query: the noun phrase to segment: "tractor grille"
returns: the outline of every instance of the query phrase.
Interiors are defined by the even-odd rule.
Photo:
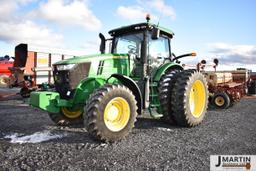
[[[80,81],[88,77],[89,72],[91,63],[87,62],[83,63],[76,64],[71,70],[64,70],[58,71],[55,65],[54,68],[53,72],[54,78],[54,82],[56,91],[60,93],[60,97],[65,99],[69,99],[73,97],[75,90]]]

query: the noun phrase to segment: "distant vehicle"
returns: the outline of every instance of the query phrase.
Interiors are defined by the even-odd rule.
[[[7,55],[3,56],[5,57],[0,57],[0,87],[7,87],[9,82],[9,77],[11,74],[10,70],[8,68],[13,66],[13,61],[10,61],[11,57],[10,57]]]

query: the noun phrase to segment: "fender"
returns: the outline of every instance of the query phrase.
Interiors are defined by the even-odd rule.
[[[91,93],[96,89],[102,86],[106,83],[106,80],[102,78],[97,77],[95,78],[90,77],[81,81],[77,87],[75,92],[73,100],[73,104],[80,104],[84,105],[88,99]]]
[[[153,78],[154,78],[153,80],[157,82],[159,81],[161,77],[167,70],[172,69],[176,69],[183,70],[183,67],[180,65],[176,63],[170,62],[171,63],[166,63],[161,66],[160,67],[155,74]]]
[[[138,110],[137,109],[138,114],[141,114],[142,112],[142,95],[140,90],[138,86],[135,81],[128,77],[124,75],[118,74],[113,74],[107,79],[109,80],[111,78],[115,78],[119,81],[125,86],[131,90],[134,95],[137,102]]]

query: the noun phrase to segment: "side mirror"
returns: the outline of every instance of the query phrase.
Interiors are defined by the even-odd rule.
[[[101,33],[100,32],[99,37],[101,40],[100,46],[100,50],[101,54],[104,54],[105,52],[106,40],[103,34]]]
[[[159,38],[160,34],[160,30],[159,29],[154,27],[152,31],[152,37],[151,35],[152,40],[157,40]]]

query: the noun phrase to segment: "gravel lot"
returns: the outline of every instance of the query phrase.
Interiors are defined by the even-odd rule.
[[[139,118],[131,134],[125,139],[119,142],[111,144],[97,142],[90,138],[84,128],[76,128],[58,127],[54,125],[48,117],[47,113],[33,108],[26,105],[22,99],[17,96],[10,98],[0,99],[0,170],[191,170],[209,170],[209,161],[210,155],[219,154],[256,154],[256,114],[255,109],[256,103],[256,99],[243,99],[241,102],[226,110],[209,110],[205,119],[201,125],[194,128],[184,128],[164,123],[158,120],[154,120],[144,116]],[[32,141],[34,135],[41,136],[48,136],[49,140],[35,143],[21,143],[25,140]]]

